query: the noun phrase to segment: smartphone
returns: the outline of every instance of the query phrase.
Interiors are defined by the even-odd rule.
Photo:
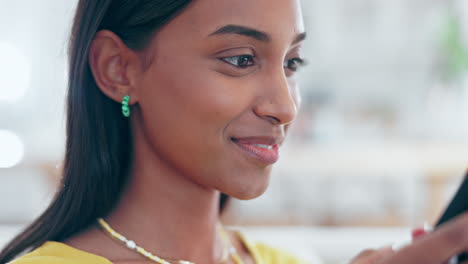
[[[465,212],[468,212],[468,172],[467,172],[462,182],[455,195],[442,215],[438,221],[435,226],[436,228],[442,224],[459,215]],[[468,252],[464,252],[453,259],[457,259],[458,263],[465,261],[468,261]]]

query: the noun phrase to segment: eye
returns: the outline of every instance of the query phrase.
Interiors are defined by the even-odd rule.
[[[249,55],[246,54],[242,55],[229,57],[221,58],[220,59],[236,67],[241,68],[246,68],[254,65],[254,58],[256,58],[252,55]]]
[[[286,61],[285,60],[284,67],[287,68],[292,71],[295,72],[301,67],[307,64],[307,63],[304,59],[298,57],[290,59]]]

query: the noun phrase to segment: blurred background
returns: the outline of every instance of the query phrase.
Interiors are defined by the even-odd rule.
[[[223,219],[226,224],[240,228],[253,237],[285,248],[316,263],[341,263],[365,248],[379,246],[408,239],[410,230],[425,223],[433,224],[455,191],[468,165],[468,2],[462,0],[302,0],[308,38],[301,53],[310,63],[297,74],[303,99],[301,113],[275,167],[269,190],[260,198],[250,201],[231,200]],[[0,247],[19,230],[43,211],[52,197],[59,177],[65,142],[66,45],[76,1],[47,0],[0,1]]]

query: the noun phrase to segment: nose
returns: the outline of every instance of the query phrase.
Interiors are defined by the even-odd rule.
[[[256,115],[276,125],[285,125],[291,123],[295,118],[298,111],[296,95],[293,88],[296,88],[290,85],[287,78],[284,73],[275,75],[274,78],[271,74],[268,79],[264,83],[260,90],[260,94],[259,99],[254,107],[254,111]]]

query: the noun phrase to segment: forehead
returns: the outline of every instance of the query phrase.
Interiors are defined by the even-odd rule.
[[[168,28],[175,34],[180,33],[193,38],[205,38],[218,29],[228,24],[244,26],[262,31],[270,35],[273,42],[278,41],[285,41],[289,43],[300,33],[304,32],[304,28],[302,14],[299,0],[194,0],[181,14],[168,24]]]

